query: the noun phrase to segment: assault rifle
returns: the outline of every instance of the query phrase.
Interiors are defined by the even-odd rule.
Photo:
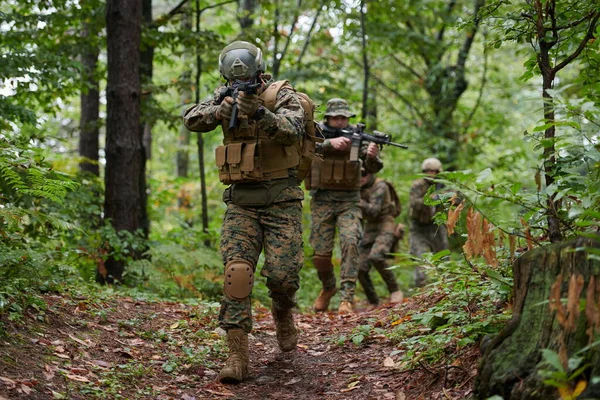
[[[239,126],[238,115],[238,105],[237,101],[239,91],[243,92],[246,94],[257,94],[257,89],[262,85],[259,83],[255,83],[244,81],[235,80],[231,85],[226,87],[222,89],[218,101],[218,105],[227,97],[232,97],[233,99],[232,112],[228,128],[229,131],[238,127]]]
[[[363,141],[371,142],[377,144],[381,149],[384,145],[388,145],[405,149],[408,149],[407,145],[396,143],[391,141],[391,135],[379,131],[375,131],[371,134],[364,132],[365,124],[360,123],[356,125],[356,129],[339,129],[330,127],[326,125],[321,125],[325,138],[333,138],[342,136],[351,139],[352,145],[350,157],[350,161],[358,161],[360,146]]]

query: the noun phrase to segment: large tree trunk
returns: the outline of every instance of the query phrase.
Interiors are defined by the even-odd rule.
[[[559,398],[557,389],[545,383],[537,371],[550,368],[537,366],[542,360],[541,349],[550,349],[561,355],[563,363],[577,352],[593,342],[594,330],[597,338],[600,328],[600,261],[587,258],[589,254],[583,247],[600,247],[600,242],[581,238],[572,241],[558,243],[530,251],[518,259],[513,266],[514,280],[514,298],[513,317],[507,326],[491,341],[484,354],[476,384],[477,399],[485,399],[494,395],[500,395],[506,400],[546,400]],[[586,352],[590,366],[586,372],[575,380],[589,380],[590,376],[600,376],[600,353],[596,346]],[[569,303],[562,304],[560,312],[556,312],[559,298],[569,298]],[[597,388],[593,385],[587,389],[587,395]],[[579,309],[580,304],[586,304],[584,312]]]
[[[140,128],[140,50],[142,5],[141,0],[108,0],[106,13],[107,27],[107,53],[108,57],[106,166],[105,184],[106,188],[104,210],[105,218],[109,220],[117,232],[125,230],[133,233],[142,227],[144,215],[140,187],[142,180],[144,158]],[[122,277],[125,265],[123,260],[110,257],[105,263],[106,275],[99,274],[98,279],[101,283],[119,281]]]
[[[152,106],[152,88],[154,47],[151,40],[146,40],[141,47],[140,64],[140,81],[146,95],[141,98],[141,109],[143,113],[140,126],[142,141],[142,145],[141,152],[142,162],[139,167],[141,168],[139,185],[142,216],[141,226],[146,237],[148,237],[150,226],[147,209],[148,188],[146,182],[146,161],[151,159],[152,151],[152,130],[155,118],[153,117]],[[142,15],[143,23],[148,31],[154,28],[152,26],[153,21],[152,16],[152,0],[142,0]]]
[[[98,61],[99,51],[98,47],[93,44],[84,49],[82,56],[82,80],[86,86],[82,89],[80,97],[81,107],[79,147],[79,154],[83,159],[79,165],[81,170],[99,176],[99,109],[100,105],[99,92],[99,83],[95,76]],[[94,33],[86,26],[84,28],[82,36],[87,37]],[[92,43],[96,43],[95,39]]]

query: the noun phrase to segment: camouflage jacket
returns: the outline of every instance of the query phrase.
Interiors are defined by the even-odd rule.
[[[316,189],[309,192],[314,199],[333,202],[344,201],[349,201],[358,202],[360,199],[360,190],[338,190]],[[359,156],[365,169],[370,173],[378,173],[383,167],[383,161],[378,157],[374,158],[367,157],[368,142],[363,142],[360,147]],[[324,141],[320,146],[322,155],[326,158],[328,153],[335,151],[328,140],[335,137],[326,137]],[[356,129],[354,125],[349,125],[346,129]]]
[[[369,237],[376,236],[380,233],[386,232],[393,233],[395,228],[394,218],[392,212],[395,206],[392,202],[390,190],[388,185],[383,179],[377,179],[373,176],[371,180],[361,189],[361,198],[359,205],[362,211],[364,220],[364,235]]]
[[[433,216],[439,211],[436,207],[425,205],[424,198],[427,192],[433,183],[430,179],[421,178],[414,181],[411,187],[410,196],[410,216],[411,220],[420,224],[429,224],[433,223]]]
[[[283,88],[278,92],[275,107],[273,112],[265,109],[265,114],[258,122],[259,128],[266,132],[271,139],[283,145],[290,145],[300,141],[304,132],[304,111],[299,99],[293,90]],[[215,90],[213,98],[188,108],[183,115],[184,124],[189,130],[199,132],[207,132],[215,130],[222,122],[216,118],[216,112],[219,107],[219,99],[223,86]],[[274,202],[293,200],[302,200],[304,196],[302,189],[297,186],[291,186],[286,188],[278,194]],[[244,183],[231,186],[233,190],[244,190]],[[297,170],[290,170],[290,176],[297,176]],[[230,189],[226,189],[226,194]]]

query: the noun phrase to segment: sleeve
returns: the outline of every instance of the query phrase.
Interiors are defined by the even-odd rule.
[[[360,148],[360,157],[363,162],[363,165],[366,171],[370,173],[376,173],[380,171],[383,167],[383,163],[379,156],[375,157],[376,158],[371,158],[367,156],[367,149],[370,142],[362,141]]]
[[[201,132],[208,132],[214,130],[221,123],[216,117],[216,112],[219,107],[219,100],[221,89],[221,87],[215,90],[214,99],[207,100],[199,104],[194,105],[186,110],[183,115],[184,124],[190,131]]]
[[[304,111],[299,99],[293,90],[284,88],[278,92],[274,113],[264,108],[265,114],[258,122],[259,126],[265,131],[270,138],[283,145],[291,145],[300,141],[304,132]]]
[[[419,179],[414,182],[411,188],[410,195],[410,215],[412,219],[423,223],[427,223],[431,222],[432,212],[432,207],[425,205],[424,201],[424,197],[428,189],[428,185],[424,179]]]
[[[359,204],[362,210],[364,215],[369,219],[373,219],[374,220],[380,217],[382,212],[383,204],[387,190],[389,190],[385,182],[378,182],[372,191],[369,201],[361,200]]]

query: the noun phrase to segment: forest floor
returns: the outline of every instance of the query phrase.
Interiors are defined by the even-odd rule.
[[[215,379],[226,357],[225,342],[216,325],[218,306],[192,306],[174,302],[154,302],[115,297],[95,301],[82,295],[45,295],[46,307],[25,310],[21,314],[5,315],[0,318],[0,325],[4,330],[4,336],[0,336],[0,399],[182,399],[409,399],[466,399],[471,395],[479,354],[477,346],[468,349],[450,366],[436,370],[426,367],[410,368],[397,361],[396,347],[382,332],[401,321],[401,317],[420,305],[418,298],[414,297],[397,306],[385,305],[373,311],[340,316],[335,313],[297,314],[295,320],[301,332],[297,352],[281,353],[277,346],[273,321],[269,311],[264,308],[256,308],[254,329],[250,338],[250,378],[239,385],[222,385]],[[361,333],[361,327],[366,325],[383,329]]]

